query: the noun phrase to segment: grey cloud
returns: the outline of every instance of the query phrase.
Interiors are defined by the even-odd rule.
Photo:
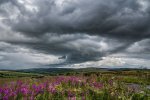
[[[34,43],[30,42],[11,42],[11,43],[19,45],[23,45],[29,48],[31,48],[47,54],[52,54],[66,56],[67,63],[76,63],[88,61],[93,60],[99,60],[102,58],[100,57],[106,56],[115,52],[118,51],[118,52],[121,51],[121,48],[126,48],[124,47],[128,44],[126,43],[117,43],[120,41],[113,39],[106,38],[104,37],[96,36],[92,36],[85,34],[66,34],[62,35],[54,34],[48,34],[40,38],[42,40],[38,40],[40,41]]]
[[[90,0],[82,1],[84,0],[76,1],[64,1],[61,5],[57,4],[57,0],[55,1],[51,0],[49,1],[45,0],[41,2],[38,0],[37,2],[33,1],[32,5],[36,7],[34,8],[33,12],[27,9],[24,4],[22,4],[16,1],[14,4],[19,10],[21,12],[17,18],[17,23],[16,21],[12,21],[12,26],[15,31],[19,31],[22,32],[27,35],[34,36],[40,36],[46,33],[46,32],[63,33],[75,33],[79,32],[81,33],[96,34],[100,35],[117,37],[122,38],[142,39],[143,38],[149,37],[150,35],[148,34],[150,25],[149,24],[149,7],[144,11],[140,10],[142,9],[140,4],[141,3],[136,0],[125,0],[127,1],[121,0],[114,0],[116,1],[108,0],[103,1],[101,0]],[[147,3],[150,3],[148,0]]]
[[[47,54],[42,53],[36,50],[34,50],[30,48],[26,48],[25,46],[15,45],[8,43],[4,42],[0,42],[0,48],[3,48],[1,49],[0,50],[0,69],[14,69],[31,68],[44,66],[50,64],[55,64],[64,62],[66,60],[60,59],[57,58],[60,56],[58,56]],[[20,58],[21,56],[21,60]]]
[[[0,17],[7,18],[4,20],[0,20],[0,24],[1,34],[0,41],[7,42],[14,45],[24,46],[33,50],[36,50],[47,55],[52,54],[59,56],[58,59],[65,59],[67,63],[79,63],[83,62],[101,60],[101,57],[107,56],[113,54],[123,52],[128,53],[137,52],[133,50],[138,46],[134,44],[137,43],[141,51],[146,53],[149,49],[149,43],[148,41],[140,43],[150,38],[150,2],[149,0],[29,0],[31,1],[23,0],[22,1],[16,0],[2,0],[0,3]],[[4,49],[4,47],[1,47],[0,50]]]
[[[145,54],[149,54],[150,52],[150,39],[146,39],[144,40],[143,40],[136,42],[129,47],[127,48],[127,52],[132,53],[140,53],[141,52]]]
[[[4,3],[6,3],[10,1],[8,0],[1,0],[0,3],[0,5]]]

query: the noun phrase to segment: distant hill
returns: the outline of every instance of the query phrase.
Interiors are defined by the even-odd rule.
[[[92,68],[82,68],[78,69],[64,68],[34,68],[30,69],[16,70],[19,72],[32,73],[47,74],[54,75],[58,74],[71,73],[87,72],[96,72],[111,71],[130,71],[135,70],[133,71],[138,70],[136,71],[141,70],[143,70],[150,71],[150,69],[135,69],[131,68],[133,69],[129,68],[94,68],[90,67]]]

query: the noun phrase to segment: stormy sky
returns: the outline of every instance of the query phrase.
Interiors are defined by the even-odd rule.
[[[143,67],[150,68],[150,0],[0,0],[0,69],[14,69],[37,68],[51,67],[74,68],[84,68],[88,67],[109,68],[136,68]]]

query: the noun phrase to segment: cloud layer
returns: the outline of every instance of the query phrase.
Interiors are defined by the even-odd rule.
[[[99,67],[108,65],[115,66],[125,66],[129,67],[136,64],[131,63],[129,59],[135,59],[137,67],[144,65],[143,66],[149,67],[148,64],[150,52],[149,47],[150,49],[150,1],[148,0],[82,0],[28,0],[1,0],[0,3],[0,56],[0,68],[2,65],[2,68],[27,68],[39,66],[45,66],[53,64],[64,64],[70,66],[78,65],[84,63],[88,67],[87,63],[91,63],[90,67],[96,63]],[[145,64],[141,63],[141,61],[145,61]],[[8,63],[13,61],[13,64]],[[21,48],[17,50],[15,48]],[[19,58],[23,58],[20,60]],[[112,63],[116,62],[116,64]],[[9,65],[13,65],[12,67]]]

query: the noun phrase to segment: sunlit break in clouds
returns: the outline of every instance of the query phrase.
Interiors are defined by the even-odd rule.
[[[139,68],[141,67],[150,68],[150,0],[0,0],[0,69],[17,69],[55,67],[62,68],[85,68],[89,67],[108,68]]]

